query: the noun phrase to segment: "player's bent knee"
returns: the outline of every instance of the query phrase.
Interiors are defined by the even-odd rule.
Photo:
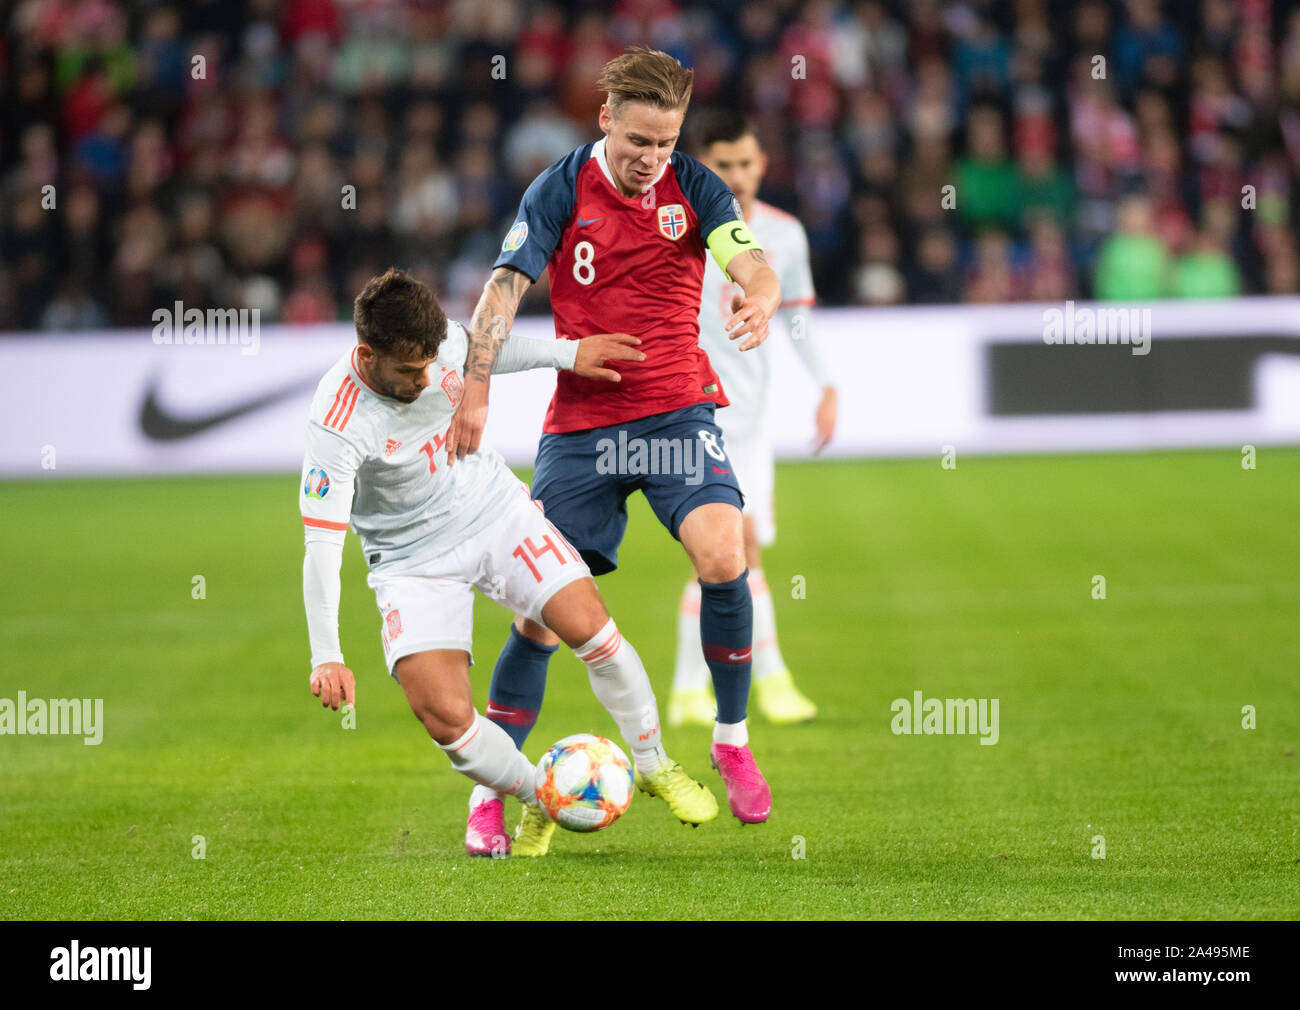
[[[542,624],[538,623],[520,615],[516,615],[514,621],[515,628],[524,636],[536,644],[551,647],[560,644],[560,637],[549,628]]]
[[[468,675],[469,655],[462,650],[430,650],[403,657],[396,661],[394,670],[412,712],[433,739],[441,744],[455,741],[469,729],[475,717]]]
[[[554,631],[555,641],[562,641],[568,646],[575,649],[588,642],[608,623],[610,616],[592,578],[585,578],[564,587],[554,594],[543,608],[543,617]]]
[[[746,565],[745,543],[740,510],[726,503],[707,503],[692,510],[682,521],[679,532],[680,538],[701,580],[707,582],[730,582],[744,573]]]
[[[729,582],[741,576],[746,568],[746,557],[742,544],[720,544],[696,554],[693,558],[698,578],[707,583],[716,583]]]
[[[433,740],[444,747],[453,743],[465,734],[474,723],[475,712],[471,705],[440,706],[432,704],[423,705],[417,710],[413,705],[413,711]]]

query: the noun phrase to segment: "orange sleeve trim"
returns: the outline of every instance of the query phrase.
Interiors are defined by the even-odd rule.
[[[349,527],[349,522],[336,522],[303,516],[303,524],[307,526],[338,531],[347,531]]]

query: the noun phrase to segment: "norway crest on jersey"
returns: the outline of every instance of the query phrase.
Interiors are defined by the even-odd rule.
[[[687,219],[683,205],[679,204],[668,204],[657,208],[659,231],[666,237],[675,241],[685,234],[687,227]]]

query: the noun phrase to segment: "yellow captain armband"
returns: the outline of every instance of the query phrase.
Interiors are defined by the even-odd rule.
[[[727,270],[727,266],[736,255],[749,250],[761,250],[762,246],[752,234],[743,220],[733,220],[718,226],[707,236],[706,243],[717,263],[729,280],[733,280]]]

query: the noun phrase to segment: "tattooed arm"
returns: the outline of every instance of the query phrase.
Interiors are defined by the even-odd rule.
[[[503,266],[494,270],[482,293],[470,324],[467,355],[464,370],[464,392],[448,430],[446,445],[448,464],[453,465],[456,460],[478,450],[487,419],[489,386],[492,367],[501,346],[509,334],[521,299],[533,282],[522,271]]]
[[[744,289],[744,297],[734,296],[730,307],[733,314],[725,325],[731,340],[735,340],[743,336],[748,338],[738,347],[742,352],[758,346],[768,337],[770,319],[780,305],[781,297],[779,280],[760,249],[749,249],[734,256],[726,265],[726,273]]]

